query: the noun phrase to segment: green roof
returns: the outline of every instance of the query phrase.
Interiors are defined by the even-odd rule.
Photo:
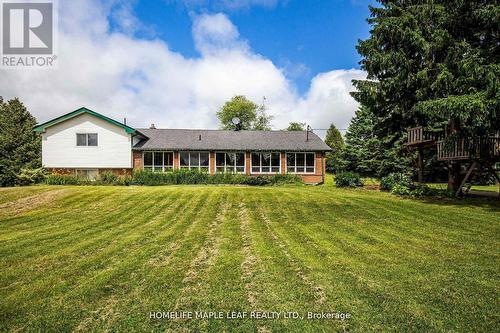
[[[135,129],[128,126],[112,119],[89,109],[83,107],[76,110],[56,118],[36,126],[32,129],[36,132],[43,132],[49,127],[58,124],[67,120],[85,113],[89,114],[106,121],[115,125],[121,127],[129,134],[134,134],[139,133]]]

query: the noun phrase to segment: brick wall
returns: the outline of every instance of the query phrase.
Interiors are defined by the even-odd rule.
[[[316,153],[315,157],[316,161],[316,169],[314,174],[305,174],[299,175],[305,183],[320,183],[324,182],[325,166],[325,153]],[[142,152],[138,151],[133,151],[133,164],[134,170],[141,169],[143,168]],[[251,173],[251,153],[246,151],[245,155],[245,159],[246,175],[256,175]],[[215,174],[216,170],[216,163],[215,152],[211,151],[210,154],[210,174]],[[281,174],[286,174],[286,153],[281,153],[280,157],[281,161]],[[174,165],[174,169],[179,169],[180,165],[179,152],[174,152],[173,155],[174,159],[173,163]]]

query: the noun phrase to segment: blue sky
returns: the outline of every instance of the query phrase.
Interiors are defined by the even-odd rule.
[[[376,4],[369,0],[141,0],[59,0],[58,68],[43,70],[0,70],[0,90],[5,99],[19,97],[40,122],[84,106],[116,119],[127,118],[130,125],[140,128],[155,123],[157,127],[172,128],[215,128],[219,126],[216,114],[223,104],[235,95],[244,95],[260,105],[264,101],[274,129],[285,129],[289,122],[303,122],[315,128],[327,128],[332,122],[339,128],[346,128],[359,105],[349,94],[354,90],[352,79],[366,79],[366,73],[358,67],[360,58],[355,49],[357,41],[368,37],[369,29],[366,19],[369,15],[368,4]]]
[[[335,69],[358,68],[359,56],[355,48],[357,41],[368,37],[369,29],[366,19],[369,15],[368,5],[376,5],[375,1],[365,0],[304,0],[270,1],[268,5],[250,5],[234,8],[212,2],[198,1],[185,2],[172,0],[156,0],[152,1],[139,1],[133,5],[137,17],[146,25],[146,29],[136,32],[140,36],[147,38],[155,37],[163,39],[173,51],[177,51],[188,57],[196,57],[200,55],[194,47],[191,31],[192,23],[192,16],[201,13],[223,12],[238,27],[241,37],[247,40],[256,53],[266,56],[279,66],[290,70],[288,74],[302,93],[307,90],[312,77],[319,73]]]

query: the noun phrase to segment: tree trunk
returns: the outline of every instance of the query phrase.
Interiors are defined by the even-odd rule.
[[[418,162],[417,160],[418,166],[418,181],[419,183],[423,183],[424,181],[424,155],[423,150],[421,147],[418,151]]]
[[[461,161],[451,161],[448,165],[448,190],[456,193],[460,186],[461,182]],[[449,127],[450,129],[449,133],[452,135],[456,135],[460,133],[460,124],[458,119],[452,118],[449,123]]]
[[[448,190],[454,192],[452,193],[456,193],[460,186],[461,182],[461,176],[460,172],[461,170],[461,166],[459,162],[455,161],[450,163],[448,166]]]

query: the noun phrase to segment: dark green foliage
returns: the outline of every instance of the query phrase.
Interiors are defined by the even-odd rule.
[[[103,184],[114,184],[118,182],[119,178],[120,177],[113,173],[108,171],[109,172],[104,172],[99,175],[98,181]]]
[[[327,171],[332,172],[336,172],[342,169],[342,164],[340,161],[340,157],[342,154],[343,149],[345,145],[343,138],[340,132],[333,123],[332,123],[326,133],[325,142],[329,147],[333,149],[333,151],[326,154],[326,167]]]
[[[188,184],[230,184],[253,185],[259,186],[266,185],[273,185],[286,184],[301,183],[300,177],[293,175],[283,175],[279,174],[268,176],[261,176],[255,177],[239,174],[232,174],[228,173],[211,175],[207,173],[190,170],[182,170],[182,169],[167,173],[155,173],[147,171],[139,171],[134,174],[132,181],[133,184],[140,185],[165,185]]]
[[[25,186],[27,185],[43,183],[45,180],[47,176],[46,170],[44,168],[40,167],[41,168],[31,169],[21,169],[21,171],[17,176],[16,184],[18,185]]]
[[[21,173],[21,169],[35,169],[41,166],[41,140],[39,135],[33,132],[32,128],[36,125],[36,119],[32,116],[21,102],[16,98],[5,103],[0,96],[0,186],[12,186],[25,181],[25,179],[20,179],[16,176]]]
[[[460,126],[461,135],[479,135],[500,129],[500,73],[498,36],[500,17],[500,5],[491,1],[436,0],[430,1],[407,1],[383,0],[380,8],[370,7],[372,17],[367,21],[372,25],[371,36],[358,44],[357,48],[362,57],[361,66],[368,74],[367,80],[354,81],[357,91],[353,93],[354,98],[373,113],[374,126],[373,133],[378,140],[379,152],[385,155],[375,167],[381,175],[397,170],[401,165],[407,168],[409,164],[398,161],[405,153],[401,148],[407,128],[419,125],[436,128],[441,128],[452,120]]]
[[[383,191],[391,191],[396,185],[409,188],[413,188],[414,184],[410,176],[406,174],[402,173],[392,173],[387,176],[381,178],[380,185],[380,189]]]
[[[338,187],[356,187],[363,186],[363,182],[359,174],[351,172],[340,172],[342,173],[338,173],[335,177],[335,185]]]
[[[270,130],[270,121],[272,120],[272,116],[268,116],[265,111],[265,107],[258,105],[244,96],[234,96],[231,100],[225,103],[217,114],[217,116],[221,124],[221,129],[234,130],[238,129],[243,130]],[[235,118],[240,119],[240,124],[236,125],[231,121]]]
[[[267,176],[252,177],[240,174],[229,174],[231,173],[210,175],[210,174],[193,170],[186,170],[182,169],[166,173],[156,173],[149,171],[138,171],[134,173],[132,177],[128,176],[117,176],[112,173],[103,173],[94,181],[72,175],[48,175],[45,182],[50,185],[123,185],[121,186],[136,185],[154,186],[163,185],[196,184],[234,184],[259,186],[268,185],[297,184],[302,183],[300,176],[288,174],[284,175],[279,174]]]
[[[341,170],[354,171],[367,176],[378,176],[382,162],[383,154],[381,147],[381,140],[375,134],[376,117],[370,112],[368,108],[362,107],[357,110],[350,124],[346,133],[346,144],[340,155],[339,167]]]
[[[289,125],[286,130],[289,131],[305,131],[305,123],[294,122],[290,122]]]
[[[411,178],[410,175],[402,173],[392,173],[387,176],[382,178],[380,184],[380,190],[384,191],[388,191],[396,195],[417,197],[424,196],[449,196],[450,192],[446,190],[432,188],[424,184],[414,183]]]

